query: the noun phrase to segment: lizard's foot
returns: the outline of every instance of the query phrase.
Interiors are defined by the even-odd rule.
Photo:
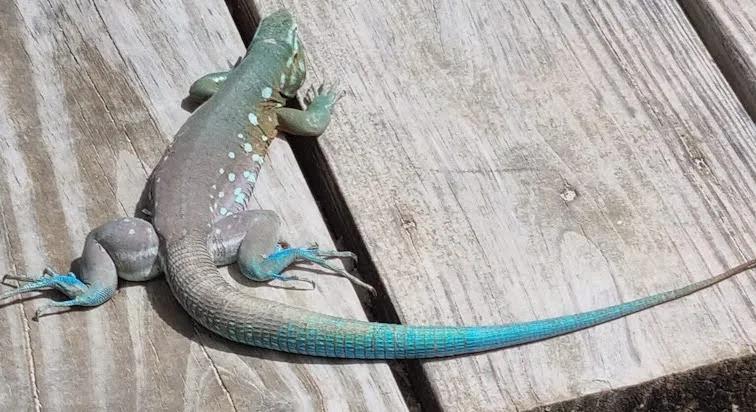
[[[43,278],[48,277],[61,276],[56,273],[49,267],[46,267],[43,271],[41,277],[34,277],[8,274],[4,275],[0,283],[5,283],[5,280],[14,280],[22,282],[36,282]]]
[[[324,250],[320,250],[318,244],[315,242],[311,242],[307,247],[308,250],[315,253],[319,257],[328,259],[329,258],[346,258],[350,259],[356,263],[358,262],[358,258],[356,254],[350,251]]]
[[[347,258],[357,262],[357,256],[353,252],[347,251],[325,250],[320,250],[317,244],[313,242],[308,247],[295,249],[297,253],[298,260],[302,260],[313,263],[317,265],[333,271],[348,279],[354,284],[368,290],[371,294],[375,295],[376,291],[372,286],[364,282],[347,271],[332,265],[325,260],[331,258]]]
[[[41,277],[37,278],[17,275],[5,275],[2,280],[3,284],[7,280],[15,280],[26,283],[25,284],[5,293],[0,294],[0,300],[27,292],[38,290],[54,288],[63,291],[77,291],[87,287],[86,285],[80,282],[73,273],[65,274],[58,274],[46,267]]]
[[[324,132],[330,121],[331,113],[334,108],[337,101],[345,95],[336,84],[329,85],[324,84],[316,89],[312,86],[307,94],[305,94],[304,99],[307,107],[305,111],[284,107],[276,109],[278,120],[278,130],[300,136],[319,136]]]
[[[38,308],[35,313],[33,320],[37,321],[42,314],[52,308],[59,307],[86,306],[97,306],[107,301],[115,294],[115,290],[108,288],[99,288],[82,284],[86,289],[81,295],[75,296],[72,299],[63,301],[53,301]]]
[[[323,82],[317,89],[313,86],[310,87],[305,95],[304,99],[308,107],[312,105],[319,106],[324,106],[329,108],[336,104],[339,100],[345,96],[345,91],[341,88],[337,82],[329,83]]]
[[[375,294],[375,289],[350,273],[327,262],[326,259],[333,258],[348,258],[356,261],[357,257],[354,253],[345,251],[325,250],[320,250],[317,244],[312,244],[307,247],[295,248],[289,247],[286,243],[278,242],[271,254],[253,259],[240,258],[238,262],[242,274],[255,281],[268,281],[273,279],[286,280],[298,280],[310,283],[315,286],[312,281],[298,277],[281,275],[285,269],[297,261],[307,261],[333,271],[348,279],[354,284],[364,288]]]
[[[28,276],[10,275],[4,275],[3,281],[10,279],[25,282],[25,284],[5,293],[0,294],[0,300],[23,293],[37,290],[48,289],[55,289],[63,293],[72,299],[64,301],[53,302],[43,305],[37,310],[33,318],[36,321],[40,315],[49,309],[55,307],[86,306],[96,306],[101,304],[108,300],[115,294],[115,290],[111,288],[88,285],[79,280],[74,273],[60,274],[54,272],[51,268],[46,268],[43,272],[42,276],[38,278],[33,278]]]

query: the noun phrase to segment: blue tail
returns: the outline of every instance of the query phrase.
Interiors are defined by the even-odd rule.
[[[439,326],[412,326],[363,322],[328,316],[311,312],[302,313],[296,319],[286,318],[285,326],[272,336],[257,336],[247,343],[279,350],[317,356],[370,359],[409,359],[441,357],[474,353],[537,341],[583,329],[619,318],[690,294],[715,284],[745,270],[756,268],[756,260],[752,260],[711,278],[681,288],[593,311],[530,322],[490,326],[457,327]]]

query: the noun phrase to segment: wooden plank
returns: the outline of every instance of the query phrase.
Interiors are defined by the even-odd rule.
[[[0,10],[0,105],[4,114],[0,118],[0,162],[1,272],[39,273],[46,264],[63,271],[78,254],[88,230],[114,217],[131,214],[147,176],[169,139],[188,115],[180,106],[192,80],[208,72],[228,68],[245,49],[222,1],[107,2],[86,0],[41,2],[18,0]],[[403,410],[407,407],[386,364],[325,363],[237,345],[214,336],[192,322],[173,299],[163,279],[144,284],[126,283],[114,299],[101,307],[46,316],[37,323],[29,318],[46,299],[33,298],[3,305],[1,318],[2,338],[0,402],[4,410],[313,410],[340,409]],[[313,239],[328,248],[333,244],[286,142],[278,140],[260,177],[256,200],[261,207],[279,210],[286,224],[286,239],[296,245]],[[239,285],[252,295],[263,296],[325,312],[364,319],[364,315],[351,284],[341,278],[302,271],[302,276],[317,276],[318,291],[299,291]]]
[[[298,17],[313,77],[341,80],[348,92],[329,131],[319,139],[325,163],[314,166],[320,174],[331,169],[333,181],[319,182],[333,191],[316,195],[325,199],[343,197],[349,212],[332,220],[352,219],[402,322],[413,324],[496,324],[545,318],[602,307],[686,284],[750,258],[756,253],[756,129],[675,2],[441,2],[260,1],[261,15],[283,4]],[[689,298],[569,336],[481,355],[421,363],[438,406],[451,410],[523,409],[637,383],[723,359],[753,354],[756,335],[756,283],[752,272]]]
[[[710,0],[681,0],[680,3],[705,44],[734,90],[753,119],[756,119],[756,3],[749,0],[714,1]]]
[[[756,402],[756,393],[753,389],[753,384],[756,380],[756,356],[746,356],[715,363],[676,374],[666,376],[619,390],[610,390],[531,410],[531,412],[619,411],[655,411],[666,410],[725,411],[752,410]]]

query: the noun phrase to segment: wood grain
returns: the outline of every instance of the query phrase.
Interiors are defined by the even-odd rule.
[[[527,1],[513,2],[357,2],[259,1],[262,16],[283,5],[298,16],[313,81],[338,78],[348,91],[328,132],[319,139],[325,162],[320,169],[333,171],[332,193],[318,194],[325,199],[343,196],[349,214],[333,218],[353,220],[401,321],[410,324],[496,324],[545,318],[603,307],[702,279],[756,255],[756,129],[676,2]],[[449,410],[508,410],[523,409],[641,382],[715,361],[752,354],[756,337],[756,281],[750,272],[697,295],[582,332],[534,344],[467,357],[424,362],[422,367],[439,406]]]
[[[171,136],[189,114],[180,107],[192,80],[208,72],[228,68],[244,50],[224,3],[217,1],[106,2],[102,1],[44,2],[18,0],[0,9],[0,174],[0,272],[39,273],[47,264],[63,272],[78,254],[88,230],[114,217],[132,214],[146,177]],[[101,307],[46,316],[37,323],[30,320],[35,309],[49,298],[61,299],[53,293],[3,303],[0,314],[1,335],[0,404],[4,410],[394,410],[407,408],[387,365],[379,363],[323,362],[243,347],[209,334],[191,321],[174,300],[163,279],[144,284],[124,283],[118,296]],[[286,224],[286,240],[296,245],[315,240],[325,247],[333,245],[318,210],[285,141],[277,141],[258,183],[257,205],[279,211]],[[350,284],[343,279],[305,271],[299,275],[317,277],[318,291],[296,291],[241,284],[250,293],[333,314],[361,318],[365,316]]]
[[[748,0],[716,1],[706,0],[683,0],[679,2],[727,79],[753,119],[756,119],[756,3]]]

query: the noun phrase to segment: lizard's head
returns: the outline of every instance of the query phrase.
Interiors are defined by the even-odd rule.
[[[280,74],[274,81],[278,84],[281,94],[287,97],[293,97],[304,82],[306,75],[306,68],[304,56],[304,48],[297,34],[297,25],[292,15],[286,10],[282,9],[271,14],[263,19],[260,23],[252,43],[263,43],[276,51],[275,53],[284,66],[276,71]]]

